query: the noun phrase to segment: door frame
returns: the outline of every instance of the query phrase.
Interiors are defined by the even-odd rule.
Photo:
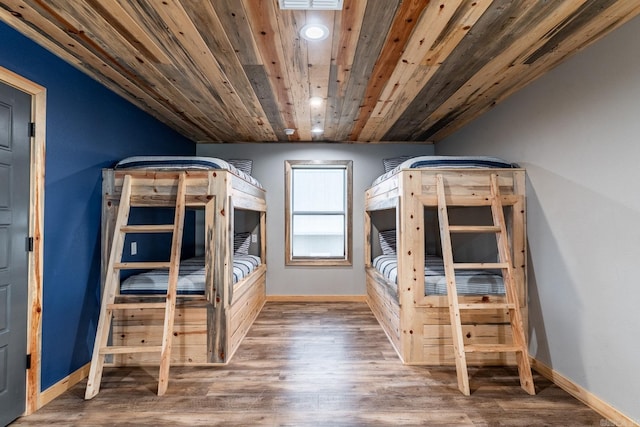
[[[33,251],[28,253],[28,301],[27,336],[27,354],[31,354],[31,366],[26,372],[26,390],[25,415],[29,415],[41,407],[41,384],[40,380],[41,366],[42,301],[43,293],[44,189],[45,165],[46,109],[46,89],[39,85],[5,68],[0,67],[0,82],[6,84],[31,95],[31,120],[35,125],[35,136],[30,139],[30,157],[29,236],[33,237]]]

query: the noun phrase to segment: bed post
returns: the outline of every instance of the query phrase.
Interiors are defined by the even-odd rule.
[[[266,211],[261,211],[260,214],[260,256],[262,264],[266,264],[267,259],[266,256]]]
[[[403,361],[407,364],[420,359],[422,355],[422,333],[420,321],[422,317],[417,312],[415,294],[422,292],[424,277],[424,241],[423,222],[424,209],[419,196],[421,192],[421,172],[409,171],[401,171],[400,176],[400,194],[397,211],[398,255],[398,289],[400,309],[401,348]]]
[[[216,326],[216,300],[218,292],[215,287],[215,280],[214,276],[216,249],[214,242],[216,241],[215,225],[216,221],[216,201],[217,197],[213,196],[205,205],[205,281],[205,297],[207,301],[206,307],[207,329],[207,352],[206,361],[211,362],[216,362],[214,343],[217,331]]]
[[[102,205],[101,228],[101,245],[102,249],[101,260],[101,295],[105,281],[109,255],[114,232],[115,222],[117,215],[118,207],[118,203],[113,196],[115,191],[114,176],[114,169],[102,169]]]
[[[224,282],[228,287],[227,292],[226,307],[229,307],[233,303],[234,299],[233,267],[233,258],[235,250],[234,233],[235,219],[234,221],[235,214],[233,200],[231,196],[227,196],[227,205],[226,224],[227,236],[224,240],[227,242],[224,254],[225,259]]]
[[[525,187],[525,175],[524,171],[513,171],[513,193],[518,196],[517,201],[512,207],[511,216],[511,243],[513,250],[513,260],[516,283],[518,283],[518,296],[521,308],[526,306],[528,297],[527,280],[527,263],[526,240],[526,210]],[[524,323],[526,332],[528,316],[526,316],[527,312],[525,309]]]
[[[233,221],[233,207],[231,203],[228,188],[228,183],[225,178],[226,174],[218,174],[212,173],[215,198],[214,227],[214,255],[213,276],[215,293],[214,304],[214,322],[213,333],[209,335],[209,339],[213,338],[211,345],[213,362],[225,363],[227,359],[228,342],[227,325],[227,310],[229,306],[231,289],[233,285],[232,281]]]
[[[364,214],[364,234],[365,238],[364,247],[364,262],[365,268],[371,266],[371,233],[371,219],[370,212],[365,209]]]

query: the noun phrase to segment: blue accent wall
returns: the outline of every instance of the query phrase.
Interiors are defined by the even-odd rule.
[[[196,151],[195,143],[189,140],[6,25],[0,21],[0,65],[47,88],[46,166],[44,236],[44,276],[41,390],[46,389],[90,361],[99,310],[100,279],[101,169],[113,166],[119,159],[134,155],[194,155]]]

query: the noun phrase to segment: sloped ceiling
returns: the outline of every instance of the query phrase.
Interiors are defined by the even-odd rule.
[[[196,142],[287,141],[319,141],[356,142],[405,141],[438,142],[576,52],[640,13],[638,0],[345,0],[342,11],[280,10],[277,0],[0,0],[0,19]],[[331,30],[328,39],[309,42],[299,36],[300,29],[307,23],[322,23]],[[320,106],[309,105],[310,97],[322,97]]]

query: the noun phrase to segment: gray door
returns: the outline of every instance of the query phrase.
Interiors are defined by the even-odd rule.
[[[0,425],[5,426],[24,412],[26,395],[27,300],[28,294],[26,238],[28,234],[30,146],[29,129],[31,96],[4,84],[0,84]]]

